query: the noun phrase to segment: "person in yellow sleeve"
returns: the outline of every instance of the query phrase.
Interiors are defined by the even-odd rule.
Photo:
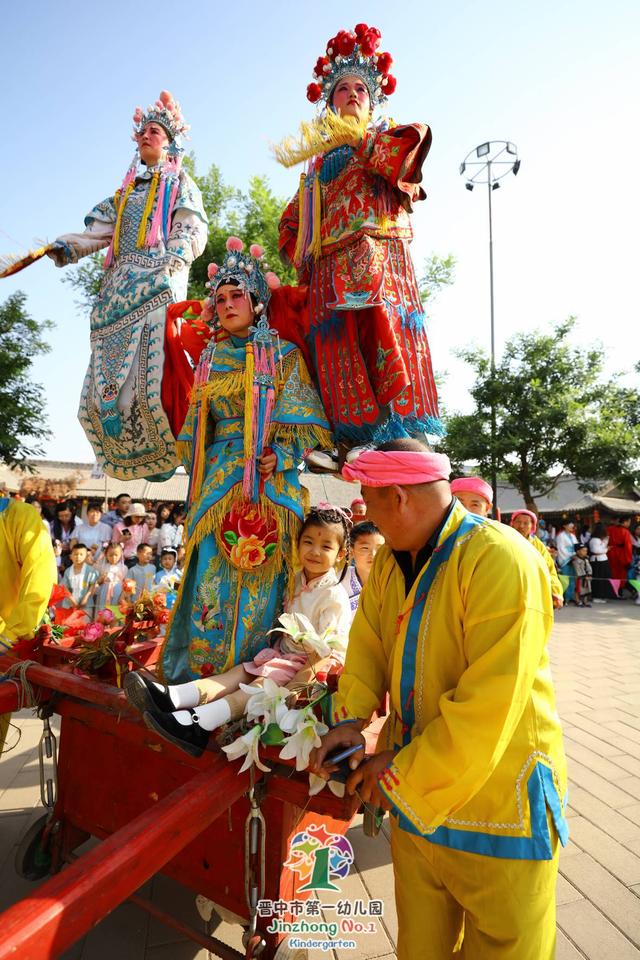
[[[490,516],[493,504],[493,492],[491,486],[480,477],[474,476],[456,478],[450,483],[451,492],[470,513],[482,516]]]
[[[10,653],[16,641],[32,638],[45,612],[52,588],[56,581],[56,564],[51,540],[39,514],[34,507],[24,502],[0,498],[0,655]],[[9,724],[10,714],[0,715],[0,755]]]
[[[540,555],[549,573],[552,598],[554,608],[562,608],[564,603],[563,588],[558,576],[557,570],[553,559],[547,548],[536,535],[537,525],[537,515],[530,510],[520,509],[513,512],[511,518],[511,524]]]
[[[324,759],[338,747],[365,746],[361,731],[388,691],[392,708],[376,756],[361,763],[362,750],[351,757],[347,789],[372,805],[392,812],[392,847],[399,926],[398,960],[443,960],[453,955],[472,960],[551,960],[555,955],[555,890],[560,844],[567,843],[565,758],[547,651],[553,616],[547,571],[540,557],[509,527],[467,512],[450,493],[448,458],[431,452],[416,440],[397,440],[365,452],[342,470],[346,478],[360,481],[369,516],[387,540],[378,553],[351,630],[344,669],[333,705],[333,726],[311,758],[310,769],[328,778],[333,766]]]

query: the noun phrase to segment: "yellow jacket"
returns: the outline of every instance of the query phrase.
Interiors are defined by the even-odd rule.
[[[56,564],[50,537],[38,513],[31,505],[16,500],[0,499],[0,652],[7,652],[19,638],[31,638],[42,619],[56,578]]]
[[[487,855],[519,859],[551,859],[547,807],[563,844],[569,836],[564,815],[566,765],[546,646],[553,621],[547,570],[519,533],[499,523],[471,515],[455,500],[432,555],[419,573],[407,597],[403,575],[388,546],[379,551],[353,623],[345,663],[334,704],[334,723],[369,718],[388,690],[392,708],[387,727],[387,744],[380,740],[379,749],[396,749],[396,757],[379,782],[403,828],[440,844]]]
[[[532,535],[527,539],[531,545],[539,554],[548,570],[551,583],[551,588],[552,596],[562,599],[564,592],[562,585],[559,579],[557,570],[553,559],[544,543],[536,536]]]

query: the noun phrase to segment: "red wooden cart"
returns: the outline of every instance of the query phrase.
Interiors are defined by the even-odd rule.
[[[239,763],[228,763],[226,756],[209,748],[200,759],[192,758],[149,731],[116,687],[35,663],[27,668],[27,678],[39,696],[45,725],[44,745],[56,772],[48,778],[43,772],[43,802],[51,808],[23,840],[20,859],[22,874],[31,879],[52,874],[35,892],[0,915],[0,960],[51,960],[62,953],[123,901],[129,900],[224,960],[254,957],[303,960],[306,950],[291,951],[281,935],[266,932],[269,921],[257,917],[256,905],[259,899],[288,902],[297,899],[299,882],[294,872],[285,867],[291,836],[311,825],[323,823],[329,833],[344,834],[359,807],[353,798],[337,799],[326,790],[309,801],[306,777],[278,766],[271,775],[238,774]],[[214,937],[188,926],[138,895],[135,891],[158,870],[244,920],[246,953],[239,953]],[[17,708],[19,691],[12,682],[0,684],[0,714]],[[53,712],[60,717],[60,747],[58,758],[47,718]],[[91,835],[103,842],[78,858],[74,851]],[[0,674],[10,665],[0,658]]]

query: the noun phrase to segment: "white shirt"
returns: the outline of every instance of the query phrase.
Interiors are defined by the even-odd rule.
[[[563,530],[557,536],[556,543],[558,554],[558,564],[561,568],[567,564],[575,553],[575,545],[578,541],[575,535]]]
[[[299,613],[307,617],[318,634],[331,627],[344,641],[341,646],[333,649],[345,653],[352,619],[352,612],[347,593],[339,582],[335,570],[331,570],[308,585],[303,572],[296,575],[295,581],[294,596],[285,604],[286,612],[294,614]],[[294,644],[288,645],[286,635],[282,635],[281,650],[287,653],[300,653],[300,648]]]
[[[74,532],[74,539],[90,548],[97,543],[97,549],[94,554],[94,557],[99,557],[102,551],[102,544],[111,542],[112,530],[109,525],[100,521],[94,525],[82,522],[77,526]]]
[[[183,524],[177,525],[170,523],[164,523],[160,530],[160,551],[168,547],[177,549],[182,544],[183,532]]]
[[[592,537],[588,543],[591,561],[602,561],[607,560],[607,556],[608,536],[603,539]]]

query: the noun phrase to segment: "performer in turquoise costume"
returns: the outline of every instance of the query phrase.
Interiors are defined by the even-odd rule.
[[[177,465],[175,435],[182,424],[171,421],[165,397],[177,375],[165,363],[166,308],[186,296],[190,263],[203,252],[207,238],[207,218],[198,187],[181,166],[181,139],[188,129],[178,105],[167,91],[162,92],[158,101],[145,112],[138,106],[133,118],[136,153],[122,185],[114,196],[96,205],[85,219],[85,232],[61,236],[47,252],[60,267],[108,246],[104,275],[91,315],[91,358],[81,396],[79,417],[98,461],[108,475],[124,480],[140,478],[164,479],[172,475]],[[147,169],[139,170],[139,160]]]
[[[209,266],[211,294],[203,319],[215,319],[217,330],[203,353],[196,374],[191,404],[178,446],[191,477],[187,523],[187,550],[184,575],[161,659],[164,677],[174,683],[212,676],[250,659],[269,642],[267,634],[282,609],[284,593],[293,575],[294,551],[305,508],[297,471],[307,449],[331,444],[327,421],[299,349],[285,340],[277,343],[265,317],[271,287],[278,284],[277,276],[261,271],[262,248],[254,244],[246,253],[240,240],[232,237],[227,242],[228,252],[221,267]]]

